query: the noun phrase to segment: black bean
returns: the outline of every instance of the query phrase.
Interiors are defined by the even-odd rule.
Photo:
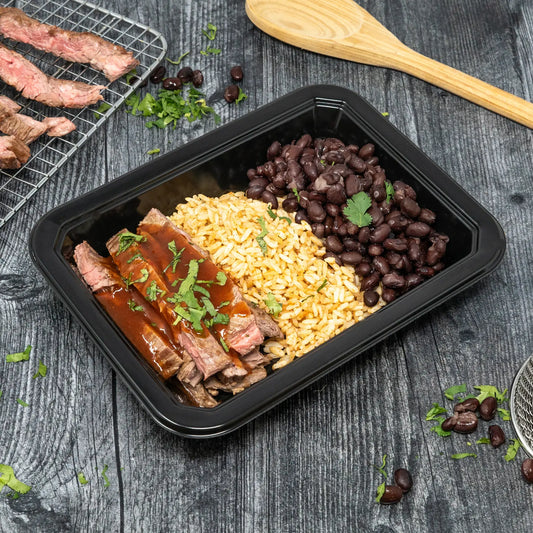
[[[395,191],[394,198],[394,203],[400,204],[402,200],[406,197],[416,200],[416,193],[413,188],[403,182],[398,180],[393,183],[393,187]]]
[[[342,163],[344,162],[344,158],[343,154],[338,151],[334,150],[336,151],[330,151],[326,154],[324,158],[326,162],[330,164],[333,163]]]
[[[391,228],[392,231],[396,233],[400,233],[405,230],[410,223],[411,223],[411,219],[401,215],[390,218],[387,222]]]
[[[426,255],[426,261],[428,265],[433,265],[440,261],[440,260],[444,255],[446,251],[446,242],[438,237],[429,248]]]
[[[367,249],[368,254],[371,256],[378,256],[382,255],[384,250],[382,246],[378,244],[370,244]]]
[[[382,281],[384,287],[400,290],[404,288],[406,284],[405,278],[401,275],[394,271],[384,275]]]
[[[461,412],[470,411],[474,412],[479,408],[480,404],[479,400],[476,398],[468,398],[462,402],[455,405],[454,407],[454,411],[459,413]]]
[[[297,223],[302,223],[300,222],[305,221],[310,224],[311,224],[311,222],[308,217],[306,211],[303,209],[299,209],[296,214],[295,217],[296,224]]]
[[[409,273],[405,275],[406,285],[406,289],[409,289],[418,286],[423,280],[423,278],[419,275],[415,273]]]
[[[385,303],[389,303],[396,299],[397,295],[397,293],[394,289],[390,288],[383,288],[382,293],[382,298]]]
[[[366,244],[369,240],[370,236],[370,228],[367,226],[360,228],[358,235],[358,239],[360,243]]]
[[[370,195],[371,199],[378,203],[382,202],[386,197],[387,196],[385,187],[375,186],[375,185],[371,188],[371,192]]]
[[[459,414],[455,413],[452,416],[447,418],[442,422],[441,427],[444,431],[452,431],[456,424],[458,419],[458,415]]]
[[[325,245],[327,250],[336,254],[341,254],[344,248],[342,243],[339,238],[335,235],[330,235],[326,237]]]
[[[378,165],[379,161],[378,157],[376,156],[372,156],[371,158],[367,159],[365,159],[365,161],[368,167]]]
[[[432,277],[435,273],[434,269],[432,267],[423,265],[425,266],[421,266],[416,269],[416,273],[424,277]]]
[[[312,222],[323,222],[326,217],[326,212],[322,206],[318,201],[311,201],[307,209],[307,214],[309,218]]]
[[[303,162],[302,163],[302,168],[307,177],[311,180],[315,180],[318,176],[318,171],[316,166],[314,162],[312,161],[305,161]]]
[[[385,258],[381,256],[378,256],[373,258],[372,264],[377,271],[383,276],[384,276],[390,273],[390,266]],[[396,287],[391,287],[394,288]]]
[[[477,429],[478,423],[477,415],[470,411],[466,411],[462,413],[457,413],[457,421],[454,427],[453,426],[453,431],[459,433],[468,434],[473,432]]]
[[[238,86],[234,85],[230,85],[225,89],[224,94],[224,99],[229,103],[233,103],[238,98],[239,94],[239,90]]]
[[[421,208],[420,212],[418,216],[418,220],[427,224],[430,225],[434,224],[436,220],[436,214],[432,211],[429,209],[425,208]]]
[[[169,78],[165,78],[163,81],[163,88],[167,90],[176,90],[181,89],[182,85],[180,78],[176,77],[173,77]]]
[[[253,199],[260,199],[265,189],[265,188],[261,186],[259,187],[249,187],[246,192],[247,197]]]
[[[332,203],[327,203],[325,207],[327,214],[333,217],[338,216],[340,213],[340,206],[336,204]]]
[[[202,71],[198,70],[193,70],[192,82],[194,86],[194,87],[198,88],[202,86],[204,81],[204,77]]]
[[[397,252],[402,252],[407,250],[407,243],[406,239],[396,238],[388,238],[383,241],[383,245],[385,249]]]
[[[369,239],[371,243],[381,243],[387,239],[391,231],[391,229],[389,225],[385,223],[382,223],[373,230],[370,235]]]
[[[400,203],[400,208],[402,213],[407,216],[412,218],[416,218],[420,213],[421,209],[416,201],[409,197],[405,197]]]
[[[249,183],[249,187],[262,187],[264,190],[269,183],[269,179],[262,177],[254,177]]]
[[[178,71],[177,76],[181,79],[183,83],[187,83],[192,81],[193,77],[193,71],[191,67],[187,66],[182,68]]]
[[[349,198],[362,190],[360,183],[358,179],[354,174],[350,174],[350,175],[346,177],[344,183],[346,194]]]
[[[277,188],[272,182],[267,185],[266,190],[270,192],[276,196],[281,197],[279,196],[283,196],[287,193],[286,192],[284,187],[283,189]]]
[[[493,419],[496,413],[497,409],[497,403],[496,398],[490,396],[485,398],[479,407],[479,412],[482,419],[487,421]]]
[[[376,291],[372,290],[368,290],[363,293],[363,300],[365,305],[369,307],[373,307],[378,303],[379,299],[379,295]]]
[[[431,228],[428,224],[418,221],[419,222],[414,222],[410,224],[406,228],[405,232],[407,236],[418,237],[424,237],[430,233]]]
[[[367,165],[364,160],[356,155],[353,155],[347,162],[348,166],[352,168],[357,174],[361,174],[366,171],[367,167]]]
[[[275,175],[272,179],[272,183],[276,188],[281,189],[285,189],[287,184],[286,179],[283,173],[280,173]]]
[[[154,69],[150,75],[149,79],[152,83],[156,84],[160,83],[163,79],[166,73],[166,69],[164,65],[160,65]]]
[[[521,466],[521,472],[524,479],[529,483],[533,483],[533,459],[529,458],[524,460]]]
[[[340,254],[341,261],[345,264],[351,265],[355,265],[360,263],[362,259],[362,255],[359,252],[355,251],[345,251]]]
[[[502,429],[499,425],[490,425],[488,429],[489,437],[492,447],[498,447],[504,443],[506,439],[505,440],[505,435]]]
[[[375,149],[375,145],[371,143],[366,143],[359,149],[358,156],[364,160],[371,158],[374,154]]]
[[[377,286],[379,283],[380,279],[380,275],[378,272],[374,272],[369,275],[362,280],[361,285],[361,289],[363,292],[373,288]]]
[[[311,225],[313,233],[319,238],[323,238],[325,235],[325,231],[324,224],[320,223],[314,223]]]
[[[291,197],[287,197],[282,203],[282,206],[284,210],[290,213],[292,212],[296,212],[297,211],[299,207],[297,198],[294,196],[289,196]]]
[[[412,488],[413,482],[411,475],[408,470],[401,468],[394,471],[394,479],[397,486],[400,487],[403,492],[404,493],[408,492]]]
[[[230,75],[233,81],[238,82],[242,81],[243,79],[243,71],[242,66],[239,65],[232,67],[230,71]]]
[[[385,491],[380,499],[380,503],[385,505],[396,504],[401,500],[403,493],[402,489],[398,486],[394,485],[385,485]]]
[[[262,201],[268,204],[268,203],[271,204],[272,209],[277,209],[278,207],[278,201],[275,195],[271,192],[267,190],[266,190],[262,193],[261,197]]]
[[[324,225],[325,235],[329,235],[333,232],[334,218],[328,215],[324,220]]]
[[[279,141],[274,141],[267,150],[267,159],[272,160],[281,153],[281,145]]]
[[[311,135],[307,134],[303,134],[298,140],[296,144],[301,147],[304,148],[309,147],[312,143],[313,139]]]
[[[334,259],[336,263],[340,266],[342,266],[342,263],[340,259],[337,254],[328,251],[328,252],[325,253],[323,257],[325,259],[330,257]]]
[[[365,277],[369,276],[372,272],[372,268],[370,264],[365,262],[360,262],[355,268],[355,274],[356,274],[361,277]]]
[[[303,150],[304,149],[300,146],[296,145],[291,145],[286,149],[285,154],[285,158],[288,162],[293,159],[297,166],[298,167],[293,167],[294,169],[298,168],[298,172],[302,172],[302,170],[300,166],[297,161],[297,160],[300,156]]]
[[[326,194],[328,202],[339,205],[346,201],[346,195],[344,187],[342,183],[337,183],[333,185],[328,189]]]

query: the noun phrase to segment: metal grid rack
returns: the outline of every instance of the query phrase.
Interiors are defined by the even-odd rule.
[[[523,365],[516,375],[511,391],[510,406],[511,418],[516,432],[524,448],[529,456],[533,457],[533,356],[531,356]]]
[[[39,121],[48,116],[65,116],[74,122],[76,130],[64,137],[54,138],[44,135],[30,145],[31,156],[27,163],[17,170],[0,170],[0,228],[15,214],[88,139],[144,80],[166,55],[167,43],[161,34],[146,26],[83,0],[7,0],[4,7],[18,7],[30,16],[42,22],[75,31],[89,31],[132,52],[139,61],[136,81],[130,85],[122,78],[111,83],[99,72],[86,65],[72,63],[35,49],[28,45],[8,40],[1,41],[28,59],[50,76],[106,86],[102,93],[104,100],[110,107],[105,113],[96,113],[97,106],[80,109],[51,108],[37,102],[28,101],[13,89],[0,81],[1,93],[15,100],[23,108],[19,111]]]

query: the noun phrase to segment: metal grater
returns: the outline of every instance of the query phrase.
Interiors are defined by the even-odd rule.
[[[510,404],[511,419],[517,434],[522,444],[528,455],[533,457],[533,356],[531,356],[524,364],[518,372],[514,380],[511,391]]]

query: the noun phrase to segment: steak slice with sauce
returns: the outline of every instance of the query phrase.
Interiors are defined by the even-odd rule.
[[[20,91],[25,98],[35,100],[52,107],[82,108],[104,99],[100,93],[105,87],[101,85],[91,85],[81,82],[54,78],[47,75],[20,54],[0,44],[0,78],[9,85]]]
[[[74,253],[74,258],[80,274],[92,290],[96,298],[124,334],[154,369],[165,379],[175,375],[181,367],[183,360],[180,348],[172,339],[172,333],[166,323],[158,313],[151,308],[135,288],[127,288],[121,277],[110,258],[102,258],[88,243],[84,242],[76,246]]]
[[[217,394],[217,391],[229,392],[235,394],[241,392],[253,384],[263,379],[268,375],[264,367],[259,367],[248,372],[245,376],[228,378],[220,375],[214,376],[205,381],[205,386],[208,392],[212,394]]]
[[[133,284],[139,291],[161,314],[170,325],[176,340],[180,345],[190,356],[203,375],[204,379],[217,373],[232,364],[232,360],[209,331],[204,324],[200,324],[200,331],[196,331],[190,322],[182,319],[176,312],[176,305],[167,300],[176,296],[176,290],[168,280],[163,276],[162,271],[157,264],[153,264],[151,258],[153,251],[143,235],[136,235],[123,230],[107,241],[107,247],[122,276],[127,280],[127,284]]]
[[[0,169],[18,169],[27,162],[31,154],[28,146],[14,136],[2,136],[0,139]]]
[[[212,328],[223,340],[229,348],[234,350],[241,355],[246,354],[264,341],[264,337],[259,328],[254,314],[235,283],[220,269],[210,260],[207,253],[194,244],[191,236],[173,223],[157,209],[151,209],[139,225],[139,234],[143,235],[153,249],[157,248],[160,259],[158,267],[168,279],[170,283],[174,283],[178,289],[182,280],[187,276],[188,266],[193,259],[199,262],[197,279],[202,281],[204,287],[209,293],[209,298],[212,303],[220,312],[229,317],[229,324],[214,324]],[[169,247],[170,242],[174,242],[174,250],[181,251],[180,260],[173,264],[175,253]],[[172,268],[167,267],[172,264]]]
[[[27,43],[40,50],[51,53],[68,61],[89,64],[94,68],[103,71],[108,80],[113,81],[126,74],[139,65],[139,61],[133,57],[132,53],[127,51],[122,47],[112,43],[90,32],[76,32],[63,29],[55,26],[42,23],[26,15],[22,10],[12,7],[0,8],[0,32],[7,38],[17,41]]]

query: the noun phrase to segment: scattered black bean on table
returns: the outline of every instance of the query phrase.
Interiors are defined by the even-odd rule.
[[[521,471],[524,478],[528,483],[533,483],[533,459],[529,458],[524,460],[521,467]]]
[[[242,81],[244,76],[242,67],[239,65],[232,67],[230,71],[230,75],[233,80],[233,81],[238,82]]]
[[[498,425],[490,425],[488,429],[489,437],[491,445],[496,448],[502,445],[506,440],[504,432],[502,428]]]
[[[239,95],[239,87],[236,85],[230,85],[225,89],[224,94],[224,98],[228,103],[232,103],[236,101]]]
[[[393,485],[386,485],[385,490],[381,498],[380,503],[386,505],[398,503],[401,499],[403,495],[403,491],[399,486]]]
[[[497,409],[497,401],[495,397],[490,396],[483,400],[483,401],[479,407],[479,412],[482,419],[488,421],[493,419],[496,413]]]
[[[403,468],[399,468],[394,473],[394,479],[397,486],[401,488],[403,493],[409,492],[412,487],[413,483],[412,477],[408,470]]]
[[[307,133],[296,141],[284,145],[275,140],[266,151],[267,162],[247,171],[249,182],[246,193],[249,198],[262,200],[276,209],[280,203],[285,211],[295,213],[295,220],[308,222],[316,236],[324,240],[327,251],[324,257],[332,257],[339,264],[354,265],[356,276],[363,277],[361,287],[366,305],[372,306],[378,303],[376,290],[381,283],[383,300],[387,303],[444,269],[444,257],[449,237],[435,230],[436,213],[418,204],[415,190],[410,185],[398,180],[392,182],[394,193],[388,202],[386,170],[380,166],[374,144],[367,143],[360,147],[354,144],[346,145],[338,138],[313,138]],[[371,225],[360,227],[347,219],[343,212],[348,199],[362,191],[370,197],[371,205],[367,212],[372,218]],[[238,93],[229,94],[224,98],[236,98]]]

